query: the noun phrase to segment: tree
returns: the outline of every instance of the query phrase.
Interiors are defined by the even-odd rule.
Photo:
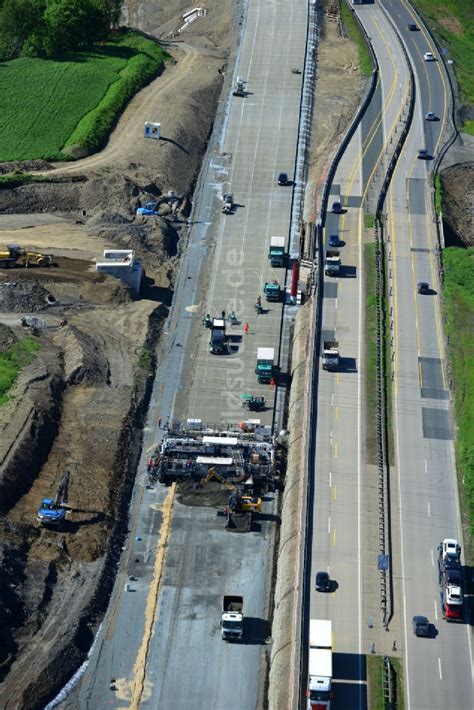
[[[46,0],[4,0],[0,12],[0,41],[2,49],[1,54],[4,59],[17,57],[21,52],[24,44],[33,32],[40,30],[43,22],[43,15],[46,5]]]
[[[59,56],[71,51],[89,46],[104,33],[104,20],[103,16],[94,0],[47,0],[47,5],[44,15],[45,26],[44,49],[47,56]]]

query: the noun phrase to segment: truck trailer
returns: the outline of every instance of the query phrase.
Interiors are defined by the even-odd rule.
[[[308,685],[307,694],[308,702],[307,706],[308,710],[330,710],[332,678],[332,622],[329,620],[322,620],[310,619],[308,670]]]

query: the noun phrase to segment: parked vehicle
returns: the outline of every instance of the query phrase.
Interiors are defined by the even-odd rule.
[[[211,335],[210,339],[209,348],[210,353],[215,354],[220,354],[225,352],[226,348],[226,338],[225,319],[212,318]]]
[[[278,185],[281,186],[287,186],[289,183],[288,174],[284,172],[280,172],[278,176]]]
[[[286,259],[285,250],[285,238],[277,236],[272,236],[270,242],[270,246],[268,256],[270,263],[272,267],[281,267],[285,266]]]
[[[265,283],[264,288],[264,294],[267,302],[279,302],[281,297],[281,291],[279,281],[273,280]]]
[[[274,371],[274,359],[275,353],[274,348],[262,347],[258,347],[257,352],[257,362],[255,372],[256,373],[258,382],[262,384],[270,384],[273,379]]]
[[[222,639],[230,641],[241,640],[243,636],[243,605],[244,601],[242,596],[238,595],[224,595],[222,601],[221,630],[221,635]]]

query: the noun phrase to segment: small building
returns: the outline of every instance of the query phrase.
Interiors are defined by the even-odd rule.
[[[143,269],[142,265],[135,259],[133,250],[126,249],[122,250],[106,249],[104,252],[104,260],[96,263],[96,272],[103,273],[119,279],[128,285],[131,291],[137,296],[140,292]]]

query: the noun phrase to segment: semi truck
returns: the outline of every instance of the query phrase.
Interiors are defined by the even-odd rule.
[[[257,377],[257,381],[261,384],[270,384],[273,378],[274,370],[274,355],[275,353],[274,348],[262,347],[258,347],[257,352],[257,363],[255,371]]]
[[[308,699],[307,710],[330,710],[332,678],[332,622],[329,620],[322,620],[310,619],[309,640],[308,675],[308,680],[307,697]]]
[[[270,246],[268,256],[270,263],[272,267],[281,267],[285,266],[285,238],[277,236],[272,236],[270,242]]]
[[[222,639],[230,641],[241,640],[243,636],[243,597],[238,595],[224,595],[222,601],[221,632]]]
[[[339,366],[340,359],[339,350],[339,345],[338,341],[324,341],[323,345],[322,364],[322,369],[330,371],[337,371]]]
[[[325,274],[331,276],[338,276],[340,272],[340,268],[341,264],[340,254],[339,250],[332,249],[326,250],[325,269]]]

